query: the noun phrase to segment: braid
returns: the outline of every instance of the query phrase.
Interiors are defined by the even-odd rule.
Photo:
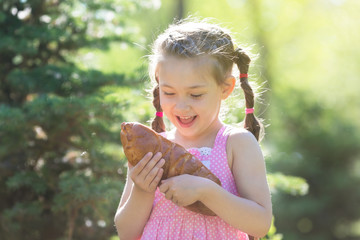
[[[162,117],[156,115],[156,116],[152,122],[152,129],[158,133],[166,131],[165,130],[165,125]],[[159,85],[157,85],[153,90],[153,105],[155,108],[157,112],[162,112],[162,109],[160,104],[159,89]]]
[[[259,140],[261,131],[262,132],[263,127],[261,123],[255,116],[253,113],[249,113],[245,115],[244,124],[244,128],[251,132],[255,137],[259,142]],[[246,74],[248,73],[249,65],[251,60],[247,54],[240,48],[235,49],[235,56],[234,60],[237,65],[239,70],[241,74]],[[248,77],[241,77],[240,80],[240,85],[244,92],[245,100],[246,104],[246,108],[253,108],[254,106],[254,94],[252,89],[248,81]]]

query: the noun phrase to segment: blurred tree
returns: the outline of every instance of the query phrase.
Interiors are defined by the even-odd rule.
[[[184,15],[185,7],[185,0],[176,0],[177,4],[176,4],[177,6],[176,11],[175,18],[179,20],[183,19],[185,16],[184,17],[185,13]]]
[[[280,113],[279,119],[273,122],[273,126],[268,134],[272,136],[271,144],[277,154],[272,155],[271,168],[284,173],[303,177],[307,180],[310,186],[308,194],[301,198],[292,195],[276,194],[274,198],[274,205],[278,227],[287,239],[304,239],[317,240],[340,239],[358,239],[358,235],[352,231],[352,225],[359,220],[360,212],[358,205],[360,201],[360,192],[358,188],[360,183],[359,166],[360,149],[359,144],[359,132],[356,125],[339,116],[337,112],[327,108],[315,101],[311,95],[303,91],[295,89],[276,96],[275,105],[273,111]]]
[[[1,0],[0,5],[0,193],[0,235],[3,240],[30,239],[105,239],[114,234],[113,217],[124,182],[124,167],[119,167],[122,156],[119,152],[119,125],[124,117],[133,114],[126,109],[129,104],[136,104],[132,88],[139,83],[136,73],[132,77],[119,74],[105,74],[99,71],[80,69],[72,60],[71,54],[84,47],[106,49],[111,41],[130,42],[137,36],[127,18],[141,7],[151,7],[150,1],[115,0],[103,1],[69,0],[65,1],[51,0]]]
[[[359,81],[355,80],[360,72],[352,65],[353,59],[360,59],[359,51],[354,50],[359,34],[357,28],[359,21],[356,14],[360,8],[359,2],[351,1],[317,1],[294,2],[280,1],[273,5],[263,1],[261,6],[264,12],[263,21],[266,27],[262,29],[268,37],[268,48],[272,53],[267,56],[272,65],[270,69],[272,94],[269,116],[271,125],[268,129],[267,143],[271,157],[269,170],[302,177],[309,183],[309,193],[301,198],[280,193],[274,195],[274,211],[277,229],[284,234],[284,239],[350,239],[359,239],[359,232],[353,231],[360,218],[360,213],[357,204],[360,200],[360,192],[358,186],[360,182],[359,167],[360,160],[359,129],[359,122],[354,120],[360,114],[359,102],[354,96],[354,89],[358,89]]]

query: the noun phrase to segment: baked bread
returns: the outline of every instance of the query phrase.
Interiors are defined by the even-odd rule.
[[[165,179],[183,174],[188,174],[203,177],[211,180],[221,185],[220,180],[207,168],[202,164],[200,160],[190,153],[183,147],[165,138],[146,126],[139,123],[130,122],[126,123],[125,122],[121,124],[121,140],[125,154],[130,164],[134,166],[143,158],[146,153],[150,152],[154,153],[161,152],[162,156],[165,160],[165,164],[163,166],[163,173],[162,180]],[[202,203],[199,201],[184,207],[192,211],[206,215],[214,216],[215,214]]]

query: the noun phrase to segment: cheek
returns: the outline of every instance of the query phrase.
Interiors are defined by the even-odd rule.
[[[215,110],[220,106],[221,102],[218,98],[214,97],[210,97],[212,98],[207,98],[207,99],[198,103],[198,108],[203,110],[204,111],[209,113],[209,114],[213,111],[211,110]]]
[[[167,97],[165,95],[165,97],[160,95],[160,104],[163,110],[165,110],[171,107],[173,101]]]

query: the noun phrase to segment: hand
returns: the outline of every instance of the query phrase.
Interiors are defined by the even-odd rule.
[[[155,192],[156,188],[160,181],[164,170],[160,167],[164,166],[165,160],[161,158],[162,154],[159,152],[154,155],[149,151],[133,168],[130,164],[129,166],[130,172],[130,176],[136,187],[143,191],[151,193],[151,192]]]
[[[186,206],[192,204],[200,199],[202,190],[208,180],[201,177],[185,174],[177,176],[161,181],[161,184],[159,188],[160,191],[165,194],[166,199],[170,200],[179,206]]]

